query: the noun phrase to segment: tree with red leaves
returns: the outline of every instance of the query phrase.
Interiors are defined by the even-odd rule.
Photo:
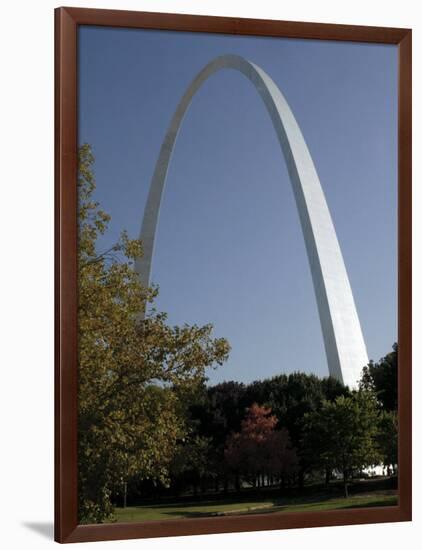
[[[236,487],[240,488],[240,476],[252,482],[254,486],[264,485],[266,480],[268,485],[281,480],[286,476],[294,472],[298,462],[295,449],[291,445],[289,434],[285,428],[277,431],[276,427],[278,422],[276,416],[271,414],[271,409],[254,403],[248,410],[245,418],[242,422],[240,432],[230,434],[226,442],[225,457],[228,464],[236,476]]]

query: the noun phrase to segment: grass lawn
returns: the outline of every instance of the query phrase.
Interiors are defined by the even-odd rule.
[[[379,491],[355,495],[346,498],[325,498],[321,495],[311,497],[258,499],[247,501],[236,501],[232,499],[218,501],[182,502],[184,503],[144,505],[124,508],[116,508],[115,513],[118,522],[140,522],[145,521],[208,517],[220,515],[237,515],[263,513],[327,510],[345,508],[391,506],[397,504],[397,496],[391,491]]]

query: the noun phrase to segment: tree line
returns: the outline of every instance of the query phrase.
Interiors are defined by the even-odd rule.
[[[333,378],[323,378],[298,372],[280,375],[248,384],[230,381],[198,389],[187,410],[185,422],[188,427],[188,436],[178,443],[174,459],[170,464],[170,482],[166,491],[161,490],[161,494],[181,495],[190,490],[194,495],[200,493],[238,491],[244,486],[259,488],[277,486],[281,489],[287,486],[303,487],[307,480],[323,478],[327,484],[334,472],[343,477],[345,496],[348,481],[352,476],[361,474],[365,468],[382,464],[394,474],[397,467],[397,410],[392,406],[385,385],[388,379],[393,379],[397,366],[397,345],[393,351],[377,363],[372,363],[364,368],[359,391],[351,391]],[[137,486],[140,496],[160,493],[149,482]],[[136,489],[132,496],[136,501]]]

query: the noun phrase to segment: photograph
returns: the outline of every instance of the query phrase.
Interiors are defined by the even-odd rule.
[[[399,69],[397,44],[226,34],[78,24],[77,35],[77,510],[78,525],[176,521],[390,507],[398,505],[398,331],[398,111]]]
[[[413,397],[422,381],[418,365],[422,307],[416,281],[422,280],[419,205],[422,200],[417,169],[420,147],[412,113],[412,95],[422,70],[417,2],[383,3],[296,0],[292,3],[194,0],[78,0],[74,6],[25,0],[4,4],[2,75],[3,189],[2,347],[2,499],[3,547],[8,550],[47,550],[58,544],[95,543],[96,549],[141,545],[146,550],[223,550],[230,549],[397,550],[422,538],[417,465],[422,462],[422,444],[417,436],[422,412],[422,400]]]

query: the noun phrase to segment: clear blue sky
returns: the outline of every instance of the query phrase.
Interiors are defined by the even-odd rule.
[[[100,243],[103,248],[115,241],[122,228],[137,238],[147,192],[163,136],[178,102],[194,75],[215,56],[230,53],[240,54],[263,68],[278,84],[294,112],[316,165],[344,256],[370,358],[376,359],[388,352],[397,337],[397,245],[396,238],[397,176],[397,51],[395,46],[119,29],[84,27],[80,28],[79,73],[79,141],[91,143],[96,158],[97,198],[112,218],[108,235]],[[211,383],[229,379],[248,381],[297,370],[325,376],[328,370],[306,251],[286,167],[267,112],[252,85],[239,73],[227,70],[215,74],[196,95],[186,117],[175,148],[160,216],[152,278],[161,287],[157,306],[168,313],[170,323],[214,323],[215,335],[227,337],[233,347],[228,363],[209,373]]]

